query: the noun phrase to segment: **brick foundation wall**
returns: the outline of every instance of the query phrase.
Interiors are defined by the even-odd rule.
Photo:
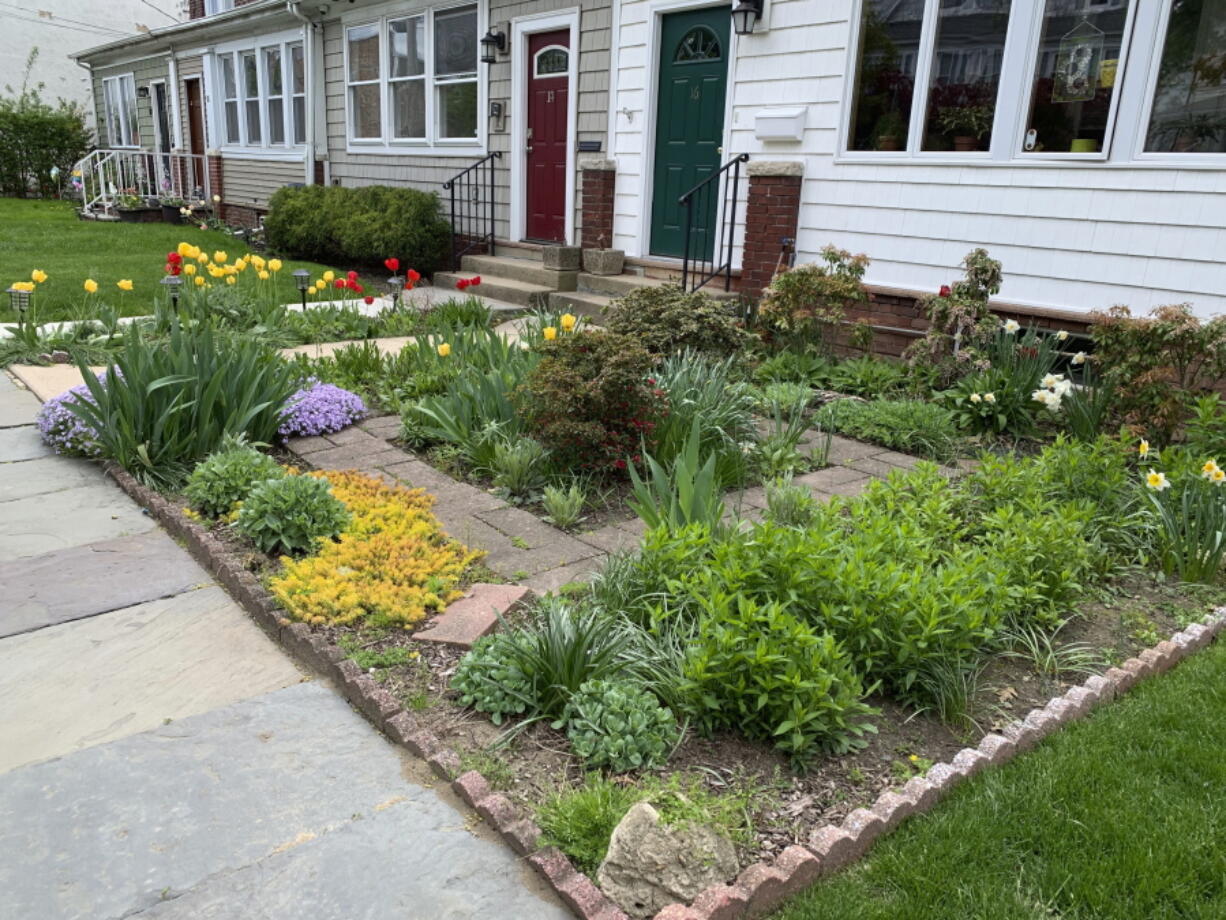
[[[616,173],[615,166],[609,161],[601,161],[581,165],[581,180],[580,245],[584,248],[607,248],[612,246],[614,197]]]
[[[801,164],[788,162],[778,163],[750,161],[748,166],[749,182],[745,222],[745,233],[739,289],[746,297],[757,298],[770,283],[778,268],[784,263],[783,253],[794,246],[797,229],[802,181]]]
[[[261,217],[267,212],[250,207],[228,204],[223,202],[219,210],[221,219],[233,226],[251,229],[258,227]]]

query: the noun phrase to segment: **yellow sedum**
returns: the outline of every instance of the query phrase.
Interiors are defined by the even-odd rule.
[[[318,554],[297,560],[283,557],[283,571],[268,584],[291,618],[316,625],[343,625],[366,619],[371,625],[398,625],[408,629],[462,595],[458,587],[465,569],[483,555],[449,538],[430,509],[435,499],[422,490],[391,486],[357,472],[328,472],[327,477],[333,494],[347,506],[352,520],[337,542],[326,543]]]

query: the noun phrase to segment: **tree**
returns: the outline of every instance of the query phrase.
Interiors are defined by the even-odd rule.
[[[30,74],[38,53],[38,48],[32,48],[26,62],[25,72],[19,91],[6,84],[0,99],[0,195],[22,197],[33,195],[48,197],[58,194],[59,183],[52,175],[53,166],[65,177],[88,150],[91,139],[82,107],[61,98],[53,105],[42,100],[43,84],[29,85]]]

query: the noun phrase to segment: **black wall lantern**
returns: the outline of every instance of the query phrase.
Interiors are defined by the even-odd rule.
[[[733,29],[737,35],[747,35],[752,34],[761,16],[763,9],[763,0],[741,0],[732,8],[731,13]]]
[[[507,43],[505,33],[492,28],[480,39],[481,51],[481,62],[487,64],[495,63],[497,53],[505,52]]]

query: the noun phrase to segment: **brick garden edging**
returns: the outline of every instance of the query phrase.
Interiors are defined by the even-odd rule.
[[[1143,679],[1166,672],[1194,652],[1210,644],[1226,627],[1226,606],[1102,674],[1092,676],[997,732],[983,737],[976,748],[963,748],[949,761],[936,764],[922,777],[914,777],[899,789],[885,790],[870,808],[855,809],[838,825],[823,826],[810,837],[809,845],[791,844],[774,861],[754,863],[741,871],[733,883],[710,886],[691,905],[669,904],[653,920],[734,920],[765,915],[818,880],[860,859],[878,839],[914,814],[926,812],[959,783],[987,767],[999,765],[1028,750],[1067,723],[1124,694]],[[286,620],[278,603],[242,562],[205,528],[181,514],[177,507],[115,465],[107,465],[106,472],[131,497],[186,546],[195,559],[210,572],[266,633],[311,669],[334,680],[347,699],[382,732],[421,759],[519,855],[526,858],[566,905],[584,920],[629,920],[628,916],[610,900],[556,848],[539,846],[540,829],[476,770],[461,773],[460,757],[400,706],[394,697],[347,658],[344,651],[304,625]]]

